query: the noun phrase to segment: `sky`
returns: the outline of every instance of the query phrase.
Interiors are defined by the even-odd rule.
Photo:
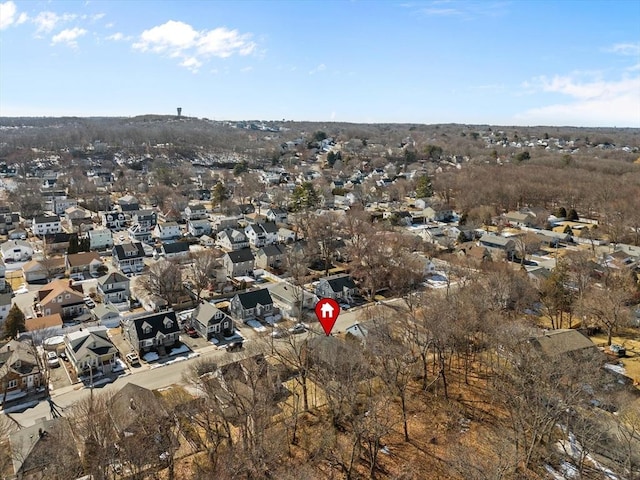
[[[455,123],[534,126],[640,127],[640,0],[482,1],[441,0],[425,1],[344,0],[234,1],[0,1],[0,116],[132,116],[146,114],[174,114],[179,106],[183,115],[218,120],[280,120],[370,123]]]

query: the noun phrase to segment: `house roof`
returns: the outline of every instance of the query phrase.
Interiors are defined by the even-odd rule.
[[[173,243],[166,243],[162,245],[162,249],[164,250],[165,254],[172,254],[184,252],[189,252],[189,244],[185,242],[175,242]]]
[[[124,387],[117,392],[111,399],[109,403],[109,411],[115,426],[118,431],[122,433],[131,429],[138,429],[140,421],[146,417],[157,418],[158,415],[163,416],[167,415],[166,411],[159,400],[152,391],[140,386],[128,382]]]
[[[118,200],[119,205],[120,204],[132,204],[139,203],[137,198],[131,195],[126,195],[122,197]]]
[[[40,215],[35,217],[34,216],[33,222],[37,224],[45,223],[52,223],[59,222],[61,218],[57,215]]]
[[[39,371],[38,362],[34,352],[29,341],[11,340],[0,348],[0,379],[4,378],[10,371],[21,375],[27,375]]]
[[[264,255],[268,257],[272,257],[282,255],[287,251],[283,246],[276,244],[273,245],[269,245],[265,246],[258,250],[257,255]]]
[[[32,245],[28,242],[23,240],[9,240],[0,244],[0,248],[3,252],[7,251],[12,250],[17,247],[20,247],[32,249]]]
[[[97,283],[102,286],[117,283],[125,282],[129,283],[130,279],[124,275],[115,271],[99,278]]]
[[[92,315],[97,319],[102,319],[114,315],[119,316],[120,314],[119,310],[111,303],[103,304],[105,303],[101,303],[96,305],[92,310]]]
[[[275,234],[278,232],[278,228],[274,222],[265,222],[260,224],[260,225],[266,233]]]
[[[1,293],[0,296],[0,306],[10,306],[12,302],[12,294],[10,293]]]
[[[108,338],[106,327],[90,327],[85,329],[67,334],[66,336],[67,344],[72,350],[76,359],[81,359],[87,357],[93,357],[114,354],[118,351],[113,344]]]
[[[337,274],[337,275],[326,277],[322,279],[328,283],[334,292],[341,292],[345,289],[352,289],[357,288],[353,280],[349,275],[345,274]]]
[[[250,248],[245,248],[227,253],[226,254],[233,264],[248,262],[254,260],[254,256]]]
[[[29,319],[25,320],[25,326],[27,331],[33,331],[37,330],[50,328],[61,327],[63,323],[62,319],[59,313],[55,314],[41,317],[36,317]]]
[[[597,351],[597,346],[587,337],[578,331],[571,329],[549,330],[542,335],[535,337],[530,340],[544,355],[553,356],[566,354],[587,349]]]
[[[247,309],[254,308],[258,305],[270,305],[274,303],[269,292],[270,291],[265,288],[256,290],[240,293],[236,295],[241,304],[243,308]]]
[[[80,285],[73,285],[72,280],[64,279],[57,279],[42,287],[38,292],[38,296],[40,303],[47,303],[56,296],[67,292],[79,297],[83,299],[83,287]],[[63,302],[66,304],[69,302]]]
[[[159,333],[166,335],[169,334],[179,332],[179,327],[175,313],[172,309],[158,313],[155,313],[136,318],[128,322],[129,328],[135,328],[138,340],[153,338]],[[150,325],[151,329],[149,333],[145,333],[145,327]]]
[[[101,258],[98,252],[93,251],[85,252],[67,255],[67,263],[72,267],[89,265],[92,261],[101,261]]]
[[[223,321],[227,316],[227,315],[214,305],[208,302],[206,302],[198,305],[192,314],[192,318],[199,323],[206,326],[219,323]],[[221,318],[216,319],[218,316]]]
[[[479,241],[483,244],[491,246],[491,245],[501,247],[505,247],[513,243],[513,239],[492,234],[483,234]]]
[[[72,438],[72,434],[67,418],[60,417],[49,420],[44,418],[37,420],[33,425],[22,428],[10,434],[9,439],[11,448],[14,473],[45,470],[57,455],[61,440]],[[72,460],[75,465],[64,465],[72,470],[76,470],[80,462],[79,455],[75,454],[65,455],[65,459]],[[75,448],[72,442],[67,448],[71,449]]]
[[[141,243],[136,242],[134,243],[126,243],[119,245],[115,245],[114,248],[115,253],[118,260],[128,259],[135,258],[144,257],[145,255],[144,249]]]

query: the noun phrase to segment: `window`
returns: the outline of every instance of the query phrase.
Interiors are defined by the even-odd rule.
[[[10,380],[7,387],[8,389],[12,389],[17,387],[17,380],[13,379],[15,380]]]

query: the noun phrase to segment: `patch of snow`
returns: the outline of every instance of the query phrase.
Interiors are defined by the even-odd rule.
[[[176,348],[172,348],[169,355],[171,356],[178,355],[182,353],[186,353],[190,351],[190,350],[187,346],[183,344],[182,346]]]
[[[622,375],[626,375],[626,371],[623,365],[621,364],[605,364],[604,367],[609,370]]]
[[[210,339],[210,343],[214,344],[212,345],[217,345],[219,344],[219,340],[217,338],[213,337]]]
[[[256,320],[247,320],[245,323],[256,331],[259,332],[265,332],[266,330],[267,329]]]
[[[112,369],[112,372],[117,373],[125,370],[126,366],[125,364],[122,360],[118,359],[117,358],[115,363],[116,363]]]
[[[155,352],[149,352],[142,356],[142,359],[146,361],[147,362],[151,362],[156,361],[159,359],[159,355]]]

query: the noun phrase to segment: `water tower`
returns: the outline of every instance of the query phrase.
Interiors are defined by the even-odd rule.
[[[181,115],[182,108],[181,107],[177,107],[177,114],[179,118]]]

